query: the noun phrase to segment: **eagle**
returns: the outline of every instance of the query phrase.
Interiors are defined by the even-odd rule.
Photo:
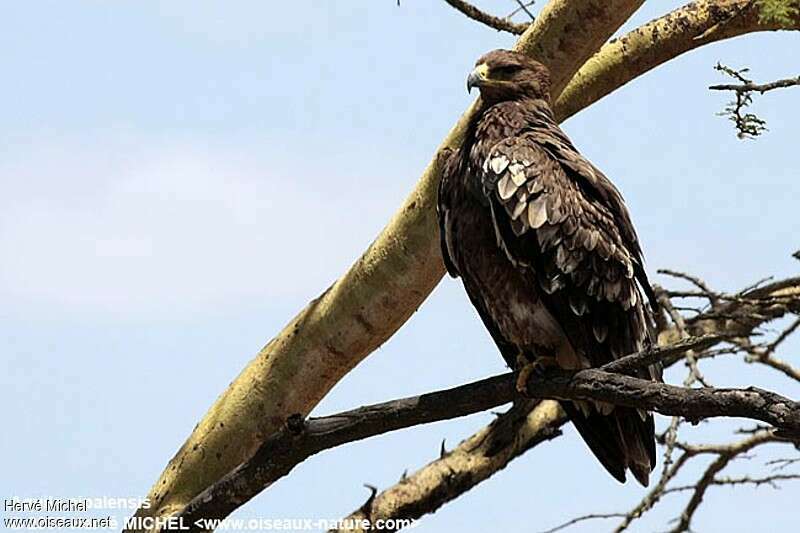
[[[498,49],[481,57],[467,79],[467,89],[480,88],[478,110],[468,124],[462,145],[447,156],[438,190],[437,209],[443,257],[449,275],[460,278],[468,296],[509,367],[521,371],[518,389],[531,372],[541,373],[548,368],[578,369],[598,366],[651,345],[653,334],[653,313],[657,303],[645,271],[641,246],[621,193],[601,171],[581,155],[555,121],[550,104],[550,78],[548,68],[524,54]],[[624,483],[627,469],[645,487],[656,462],[653,413],[599,402],[561,401],[562,407],[596,458],[614,478]],[[637,371],[636,376],[661,381],[661,370],[655,366]]]

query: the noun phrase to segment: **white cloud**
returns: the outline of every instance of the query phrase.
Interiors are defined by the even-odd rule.
[[[216,308],[249,299],[311,297],[329,284],[352,261],[390,215],[402,194],[403,185],[385,188],[362,176],[341,176],[310,160],[291,167],[292,154],[280,154],[263,142],[234,149],[197,142],[158,147],[151,144],[114,142],[103,145],[68,143],[23,150],[0,168],[0,181],[5,194],[0,201],[0,291],[4,305],[46,307],[64,312],[109,312],[115,314],[164,314],[190,305],[193,309]],[[380,176],[381,180],[393,181],[391,176]]]

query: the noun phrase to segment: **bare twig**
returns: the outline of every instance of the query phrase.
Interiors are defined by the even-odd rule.
[[[700,505],[707,490],[714,483],[716,475],[726,467],[733,459],[747,452],[758,445],[779,440],[772,431],[763,431],[737,443],[730,444],[727,450],[721,452],[718,458],[710,464],[695,486],[692,496],[680,516],[676,525],[669,533],[682,533],[688,530],[694,514]]]
[[[664,470],[658,482],[642,499],[633,509],[626,513],[624,518],[614,530],[614,533],[620,533],[628,528],[633,521],[640,517],[657,503],[664,494],[665,487],[675,476],[689,459],[696,454],[685,450],[672,465],[672,466]]]
[[[739,138],[750,138],[755,137],[766,131],[765,121],[753,114],[745,111],[752,102],[752,93],[764,94],[769,91],[781,88],[786,88],[800,85],[800,77],[783,79],[763,84],[757,84],[745,76],[749,69],[743,69],[737,70],[719,63],[713,68],[739,81],[739,84],[721,84],[709,86],[709,90],[717,90],[734,91],[735,99],[727,104],[723,111],[718,115],[727,117],[734,122]]]
[[[772,82],[761,84],[756,84],[751,81],[747,81],[741,84],[724,84],[714,85],[709,87],[710,90],[725,90],[739,92],[757,92],[761,94],[779,88],[786,88],[800,85],[800,75],[799,77],[783,79]]]
[[[492,15],[481,10],[469,3],[463,0],[443,0],[449,5],[462,13],[469,18],[488,26],[496,30],[508,32],[517,35],[522,34],[527,28],[529,24],[524,24],[516,23],[510,20]]]
[[[536,18],[531,11],[527,9],[535,4],[535,0],[530,0],[526,2],[522,0],[515,0],[518,6],[516,9],[506,16],[506,19],[510,19],[520,12],[525,12],[531,20],[532,21]]]
[[[545,530],[539,533],[553,533],[567,528],[578,523],[591,520],[615,518],[625,517],[625,513],[593,513],[577,517],[552,528]]]
[[[777,336],[771,343],[764,345],[760,345],[751,343],[749,338],[736,339],[732,342],[749,355],[744,360],[749,363],[759,363],[779,371],[788,377],[796,381],[800,381],[800,370],[789,363],[779,358],[774,355],[778,347],[793,333],[800,328],[800,317],[794,321]]]
[[[726,477],[713,479],[708,486],[731,486],[750,485],[755,486],[768,485],[774,488],[778,488],[778,482],[796,480],[800,479],[800,474],[775,474],[762,477],[753,477],[747,476],[735,478]],[[683,492],[697,489],[696,483],[691,485],[687,485],[671,487],[664,491],[665,494],[679,492]]]
[[[658,269],[658,273],[685,280],[696,286],[701,291],[696,294],[705,296],[709,298],[713,304],[718,303],[718,294],[710,289],[706,282],[696,276],[690,274],[669,269]]]
[[[782,459],[771,460],[766,463],[767,466],[773,466],[773,471],[780,471],[792,465],[800,463],[800,458],[780,458]]]

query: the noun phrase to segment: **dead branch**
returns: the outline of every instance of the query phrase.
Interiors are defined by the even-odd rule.
[[[523,12],[528,15],[531,21],[535,20],[535,17],[532,12],[528,9],[535,4],[535,0],[530,0],[526,2],[522,0],[515,0],[518,6],[510,14],[506,16],[507,20],[513,17],[518,13]]]
[[[632,523],[657,504],[665,495],[688,491],[693,491],[692,496],[671,533],[680,533],[688,530],[691,519],[700,504],[707,489],[712,486],[761,485],[768,484],[773,486],[780,481],[797,480],[800,476],[792,474],[777,474],[760,478],[755,478],[747,476],[739,478],[722,478],[717,476],[730,462],[758,446],[784,441],[775,435],[772,430],[762,428],[744,440],[724,445],[702,446],[685,446],[682,454],[672,466],[664,472],[658,482],[633,509],[627,512],[607,513],[592,513],[572,519],[549,530],[558,531],[583,521],[605,518],[621,517],[624,519],[614,528],[614,533],[620,533],[626,530]],[[713,453],[718,456],[706,469],[697,483],[673,487],[667,486],[692,457]]]
[[[277,480],[286,475],[298,464],[320,451],[388,432],[421,424],[454,418],[479,412],[511,402],[516,396],[513,374],[509,373],[455,388],[358,408],[326,417],[304,419],[299,415],[291,416],[283,429],[266,440],[251,459],[245,462],[193,499],[179,515],[187,524],[202,519],[223,518]]]
[[[616,518],[624,517],[625,513],[593,513],[577,517],[552,528],[545,530],[539,533],[553,533],[570,527],[581,522],[592,520]]]
[[[479,9],[475,6],[463,0],[443,0],[449,5],[457,10],[469,18],[499,31],[503,31],[518,35],[523,33],[527,28],[529,24],[517,23],[510,20],[510,16],[505,18],[498,17],[485,12]]]
[[[756,84],[750,81],[740,84],[722,84],[709,86],[709,90],[725,90],[739,92],[757,92],[761,94],[779,88],[786,88],[800,85],[800,75],[799,77],[778,80],[773,82],[762,84]]]
[[[517,397],[514,372],[454,388],[364,407],[326,417],[303,420],[300,414],[289,418],[285,428],[266,440],[253,457],[225,476],[195,498],[179,515],[187,524],[200,519],[223,518],[278,479],[286,475],[298,464],[320,451],[391,431],[416,425],[464,416],[509,403]],[[687,339],[670,346],[655,348],[627,356],[601,367],[601,375],[613,376],[612,372],[626,372],[651,364],[680,352],[719,342],[720,337],[708,336],[695,339]],[[585,380],[597,377],[580,378],[580,372],[573,375],[577,379],[576,394],[583,393]],[[561,384],[557,389],[569,395],[568,375],[557,377]],[[543,398],[547,397],[538,393],[539,384],[530,384],[529,393]]]
[[[533,379],[528,382],[524,392],[528,397],[537,398],[577,399],[603,401],[619,405],[651,410],[667,415],[680,416],[691,421],[723,416],[748,418],[766,422],[781,430],[781,435],[800,440],[800,404],[777,394],[754,387],[745,389],[705,388],[695,389],[664,384],[628,376],[606,372],[600,369],[586,369],[574,373],[558,372],[548,373],[545,379]]]
[[[758,433],[742,441],[728,445],[726,450],[720,452],[719,457],[709,465],[695,486],[694,491],[686,507],[680,516],[678,522],[674,528],[669,533],[682,533],[689,530],[690,523],[695,512],[700,505],[707,490],[714,482],[716,475],[724,469],[732,460],[759,445],[779,440],[772,431],[767,430]]]

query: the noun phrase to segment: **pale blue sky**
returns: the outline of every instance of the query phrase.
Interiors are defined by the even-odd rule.
[[[76,1],[7,2],[0,10],[0,345],[4,369],[0,392],[7,430],[2,438],[2,496],[143,496],[199,418],[244,365],[294,313],[344,271],[375,236],[411,188],[447,130],[470,101],[463,82],[475,58],[489,49],[511,46],[513,37],[478,26],[439,1],[349,0],[344,2]],[[567,122],[564,127],[580,149],[620,185],[641,235],[652,276],[659,266],[690,270],[723,289],[735,289],[762,277],[796,275],[798,173],[797,152],[800,92],[789,90],[758,98],[754,107],[771,129],[758,141],[740,142],[727,121],[716,116],[727,96],[705,90],[722,79],[711,67],[718,61],[751,68],[757,80],[797,75],[798,35],[755,35],[705,48],[655,70]],[[419,523],[417,531],[541,530],[580,513],[626,510],[643,494],[636,484],[619,485],[603,471],[570,429],[565,437],[536,449],[478,488]],[[400,332],[350,374],[314,412],[320,414],[459,384],[503,371],[502,363],[455,281],[447,279]],[[363,482],[383,488],[434,458],[444,437],[450,447],[491,419],[486,414],[390,434],[334,450],[309,460],[237,513],[244,517],[339,517],[359,506],[367,495]],[[796,518],[797,485],[782,490],[712,489],[694,525],[697,531],[753,531],[768,511],[771,531],[789,531]],[[757,384],[800,397],[797,385],[749,366],[719,362],[708,372],[719,385]],[[633,531],[660,530],[680,509],[686,496],[673,496]],[[630,23],[641,23],[679,3],[651,1]],[[511,1],[497,0],[480,4],[500,14],[510,10]],[[723,439],[723,424],[694,431]],[[612,525],[593,523],[573,531],[603,531]],[[782,355],[796,361],[797,341]]]

